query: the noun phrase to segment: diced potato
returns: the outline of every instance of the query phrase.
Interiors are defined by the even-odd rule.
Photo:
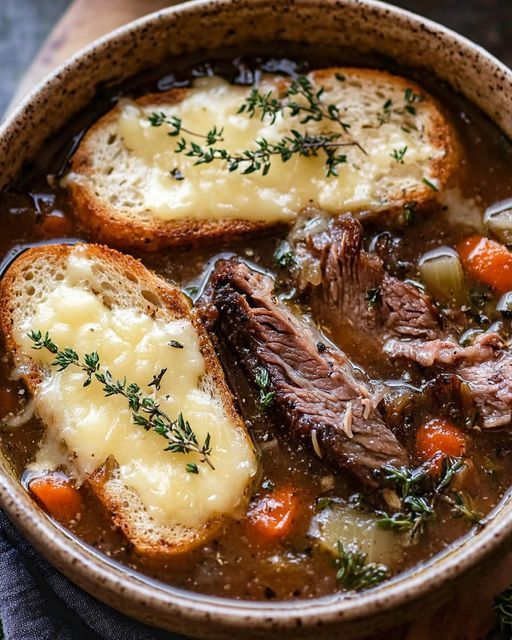
[[[406,538],[400,534],[382,529],[377,526],[377,517],[363,512],[355,508],[339,504],[334,504],[324,509],[313,518],[308,534],[324,549],[335,554],[337,542],[340,541],[344,546],[352,544],[357,546],[359,550],[367,554],[368,562],[375,562],[384,564],[391,567],[397,563],[400,559]]]

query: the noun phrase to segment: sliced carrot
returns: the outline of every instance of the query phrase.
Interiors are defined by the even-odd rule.
[[[432,466],[436,471],[440,471],[443,459],[447,456],[460,457],[465,453],[467,445],[467,437],[463,432],[446,419],[436,418],[420,426],[416,434],[416,455],[421,462],[426,462],[432,460]]]
[[[505,293],[512,290],[512,253],[503,245],[491,239],[480,236],[471,236],[459,243],[457,249],[466,273],[478,281],[491,287],[500,293]]]
[[[55,474],[36,477],[29,484],[29,490],[37,499],[51,516],[64,523],[68,522],[79,514],[82,509],[82,501],[80,493],[72,484],[70,480],[65,477]]]
[[[276,489],[271,493],[262,498],[250,511],[248,515],[248,523],[251,530],[261,541],[273,541],[287,537],[290,533],[299,512],[300,502],[296,492],[290,487],[282,487]]]

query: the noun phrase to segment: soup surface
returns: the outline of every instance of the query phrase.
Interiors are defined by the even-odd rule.
[[[351,476],[320,458],[307,442],[292,437],[278,414],[249,379],[235,349],[220,334],[217,345],[228,381],[258,452],[260,470],[246,515],[226,521],[214,537],[195,549],[161,563],[138,556],[85,485],[80,489],[83,506],[79,516],[66,522],[73,533],[117,561],[174,586],[215,595],[256,600],[307,598],[371,586],[446,551],[457,539],[485,525],[485,519],[507,491],[512,481],[510,417],[489,413],[468,396],[466,369],[445,362],[442,357],[428,365],[420,357],[392,358],[357,325],[327,311],[325,300],[318,302],[307,263],[303,261],[304,232],[299,223],[292,233],[287,226],[235,240],[139,256],[145,265],[181,288],[195,302],[204,301],[207,282],[218,259],[234,256],[274,278],[279,301],[315,328],[319,352],[339,347],[349,358],[357,375],[379,399],[377,414],[408,454],[407,469],[390,468],[378,488],[362,486]],[[428,214],[416,215],[411,211],[402,226],[375,222],[363,225],[363,253],[379,256],[389,277],[415,283],[430,296],[439,320],[439,340],[451,335],[463,349],[492,334],[506,356],[512,312],[507,303],[508,284],[495,283],[492,273],[508,268],[506,243],[512,241],[512,200],[509,219],[484,223],[484,211],[512,196],[512,145],[479,111],[434,78],[408,71],[396,70],[414,79],[440,101],[461,145],[461,157],[453,180],[442,195],[442,203]],[[271,58],[257,55],[210,62],[172,64],[119,86],[102,88],[96,101],[53,138],[16,182],[0,195],[0,254],[4,256],[16,245],[80,236],[66,192],[59,184],[73,152],[87,128],[121,96],[132,97],[189,85],[194,78],[216,74],[239,85],[252,85],[263,72],[295,77],[311,69],[326,67],[333,59]],[[33,476],[27,470],[42,442],[45,426],[34,416],[18,427],[7,420],[1,430],[2,447],[27,490]],[[27,402],[27,390],[13,378],[9,361],[3,351],[0,366],[0,417],[22,411]],[[505,262],[493,262],[491,250],[488,266],[473,265],[477,238],[492,238]],[[380,303],[381,289],[365,290],[369,308]],[[328,226],[320,211],[306,213],[324,232]],[[254,525],[263,511],[276,524],[277,534],[268,523]],[[350,559],[359,568],[351,580],[347,575]],[[497,380],[490,397],[497,397],[501,381]],[[404,482],[403,473],[420,474]],[[369,60],[366,66],[383,66],[379,61]],[[486,378],[498,375],[491,367]]]

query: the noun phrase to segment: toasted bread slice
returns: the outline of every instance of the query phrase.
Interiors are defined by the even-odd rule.
[[[230,85],[219,78],[201,78],[190,88],[181,88],[143,97],[133,102],[122,102],[90,127],[72,159],[70,172],[65,180],[80,224],[95,239],[116,246],[154,251],[164,247],[221,239],[293,222],[306,206],[312,205],[333,215],[349,211],[364,219],[377,219],[384,224],[399,224],[413,212],[419,214],[434,207],[458,164],[458,147],[453,129],[439,104],[414,82],[383,71],[353,68],[332,68],[311,72],[308,77],[316,91],[323,87],[322,104],[335,104],[339,111],[339,123],[327,120],[302,122],[304,115],[278,117],[273,124],[257,110],[253,118],[237,112],[252,88]],[[245,149],[256,149],[255,140],[266,138],[275,144],[295,128],[305,134],[340,133],[338,152],[346,155],[346,163],[337,165],[338,177],[326,177],[323,150],[315,157],[294,156],[286,162],[272,155],[270,172],[263,177],[259,171],[243,176],[241,169],[229,173],[225,159],[196,165],[196,159],[174,151],[180,138],[203,145],[205,141],[189,132],[204,134],[214,125],[223,129],[222,140],[214,144],[236,154]],[[276,76],[265,76],[259,91],[282,97],[291,80]],[[149,118],[153,112],[180,119],[184,128],[178,136],[166,135],[174,128],[166,123],[151,127]],[[304,103],[303,96],[282,99]]]
[[[227,518],[244,508],[257,467],[251,441],[236,410],[221,367],[201,322],[182,293],[148,270],[138,261],[101,245],[41,246],[25,252],[13,263],[0,284],[0,326],[8,353],[35,400],[35,410],[46,427],[46,438],[64,445],[67,452],[66,470],[79,482],[87,482],[140,555],[166,556],[183,552],[203,542]],[[72,366],[60,373],[51,364],[55,355],[44,350],[34,350],[26,332],[35,329],[47,331],[60,347],[73,347],[81,357],[94,350],[92,339],[96,344],[103,372],[107,367],[115,378],[138,382],[146,396],[152,392],[147,375],[156,375],[164,367],[169,367],[156,398],[173,419],[182,408],[200,442],[211,432],[211,458],[216,470],[201,462],[199,454],[164,451],[167,440],[134,424],[125,397],[105,397],[101,383],[94,379],[84,388],[82,372]],[[37,469],[50,472],[62,462],[43,457]],[[187,473],[186,463],[197,463],[198,473]],[[182,345],[169,344],[169,335],[178,335]]]

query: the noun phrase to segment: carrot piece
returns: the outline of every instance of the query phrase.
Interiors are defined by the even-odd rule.
[[[300,502],[296,492],[290,487],[282,487],[276,489],[270,494],[264,497],[252,508],[248,514],[248,523],[251,530],[261,541],[266,542],[274,541],[287,537],[290,533],[299,512]]]
[[[80,493],[71,483],[69,479],[59,475],[54,474],[37,477],[33,479],[29,484],[29,490],[37,499],[51,516],[62,522],[68,522],[79,514],[82,509],[82,501]]]
[[[503,244],[482,236],[471,236],[460,242],[457,247],[464,268],[468,275],[481,282],[491,287],[500,293],[505,293],[512,290],[512,254]]]
[[[420,461],[425,462],[432,460],[432,466],[436,471],[440,471],[443,459],[447,456],[459,457],[465,454],[467,443],[467,438],[465,434],[446,419],[436,418],[420,426],[416,434],[416,455]]]

